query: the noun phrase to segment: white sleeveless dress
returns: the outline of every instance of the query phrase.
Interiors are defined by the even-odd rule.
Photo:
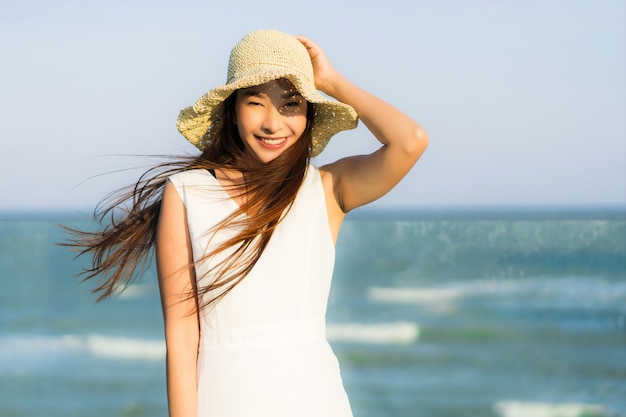
[[[324,193],[319,170],[311,164],[291,209],[276,229],[266,249],[252,271],[225,297],[200,314],[200,342],[198,360],[198,417],[351,417],[352,413],[343,385],[337,360],[325,337],[325,315],[334,263],[335,248],[329,229]],[[238,207],[208,170],[192,170],[172,175],[170,179],[186,206],[188,223],[195,260],[201,259],[207,252],[233,235],[233,231],[208,232]],[[205,286],[211,278],[205,274],[217,258],[196,266],[199,285]]]

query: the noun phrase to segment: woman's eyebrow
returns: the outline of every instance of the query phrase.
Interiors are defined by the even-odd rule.
[[[253,97],[251,96],[258,97],[262,97],[263,94],[261,92],[254,90],[244,90],[243,93],[245,97]]]
[[[303,96],[297,91],[293,92],[288,92],[283,94],[282,97],[283,99],[294,98],[300,98]]]
[[[245,90],[242,92],[245,98],[246,97],[256,97],[260,98],[266,95],[266,94],[256,90]],[[282,94],[281,97],[283,99],[297,98],[301,98],[303,96],[297,91],[292,92],[288,91],[288,92]]]

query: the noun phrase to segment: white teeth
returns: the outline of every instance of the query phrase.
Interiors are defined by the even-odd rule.
[[[271,145],[277,145],[283,142],[284,142],[285,138],[273,139],[264,138],[260,138],[263,142],[268,144]]]

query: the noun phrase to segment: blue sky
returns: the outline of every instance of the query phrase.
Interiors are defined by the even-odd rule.
[[[261,28],[273,28],[314,38],[326,51],[338,69],[351,80],[399,107],[427,128],[432,143],[420,162],[398,187],[374,205],[381,207],[433,207],[626,206],[626,4],[623,0],[439,1],[243,1],[7,1],[0,3],[0,141],[0,211],[90,208],[109,191],[133,181],[152,160],[128,154],[185,154],[195,150],[174,129],[178,111],[215,86],[224,82],[229,49],[247,32]],[[373,151],[378,144],[361,125],[357,130],[337,135],[316,163],[321,164],[347,155]]]

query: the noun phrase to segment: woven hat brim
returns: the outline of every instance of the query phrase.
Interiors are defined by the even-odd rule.
[[[323,151],[332,136],[344,130],[354,129],[358,124],[358,115],[352,107],[338,101],[329,99],[320,94],[316,89],[312,88],[313,82],[302,74],[295,74],[287,69],[274,65],[259,65],[254,75],[231,80],[226,84],[217,87],[200,97],[193,106],[184,108],[180,113],[177,122],[177,127],[180,133],[199,149],[203,150],[212,139],[209,128],[219,120],[223,113],[223,102],[236,90],[264,84],[274,80],[284,78],[289,80],[306,100],[314,106],[315,114],[312,130],[312,156],[316,156]]]

